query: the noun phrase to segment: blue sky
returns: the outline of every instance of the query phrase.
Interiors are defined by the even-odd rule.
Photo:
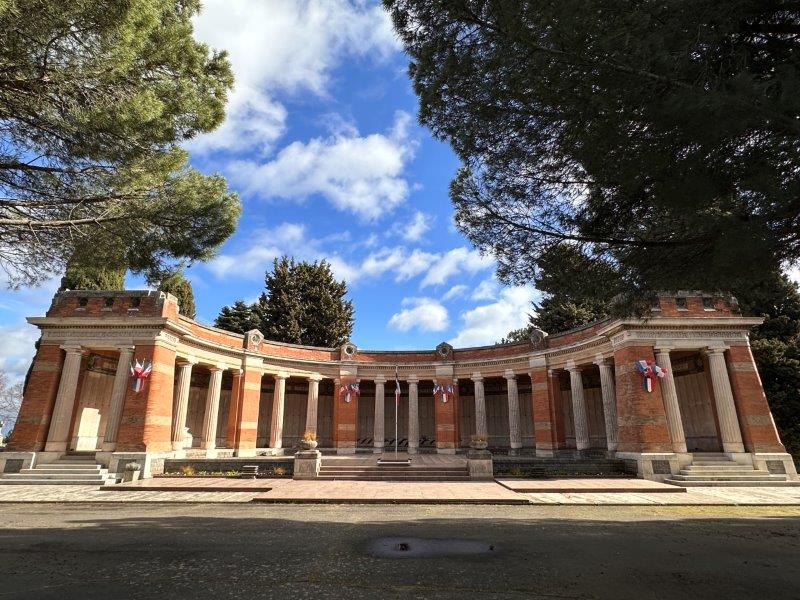
[[[203,14],[196,21],[196,36],[213,47],[229,50],[237,81],[222,128],[187,144],[193,165],[205,172],[222,172],[242,198],[244,211],[237,231],[210,263],[193,265],[187,273],[193,282],[200,321],[211,323],[221,307],[238,299],[254,300],[263,288],[263,275],[275,257],[285,253],[301,259],[328,259],[337,275],[347,281],[357,316],[352,340],[362,348],[389,349],[432,348],[442,340],[461,346],[492,343],[525,322],[535,292],[531,287],[506,288],[494,281],[494,261],[480,255],[452,225],[452,208],[446,191],[459,163],[448,146],[436,141],[416,122],[417,102],[406,74],[407,61],[394,35],[388,18],[377,2],[352,0],[206,0]],[[26,371],[38,331],[24,323],[24,316],[44,314],[57,284],[57,278],[36,289],[0,292],[0,367],[17,377]],[[128,288],[143,288],[142,282],[129,277]]]

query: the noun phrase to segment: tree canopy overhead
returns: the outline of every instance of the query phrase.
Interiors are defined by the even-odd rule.
[[[202,132],[211,131],[223,121],[225,100],[234,80],[225,53],[213,52],[193,39],[191,19],[200,9],[200,0],[74,0],[65,3],[45,0],[0,0],[0,265],[13,285],[34,284],[62,268],[77,246],[91,244],[93,256],[100,262],[110,255],[135,272],[158,271],[177,259],[207,259],[234,230],[241,204],[220,175],[205,176],[188,166],[186,152],[178,145]]]
[[[800,258],[800,3],[775,0],[678,1],[632,0],[383,0],[411,58],[410,75],[420,100],[420,120],[439,138],[449,142],[464,164],[450,187],[458,226],[477,246],[498,257],[500,278],[507,282],[530,282],[541,267],[542,258],[556,246],[576,246],[593,265],[611,265],[620,272],[620,291],[686,288],[728,289],[731,282],[758,281],[782,263]]]

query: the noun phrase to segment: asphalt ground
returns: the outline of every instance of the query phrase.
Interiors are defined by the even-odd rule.
[[[800,507],[677,507],[276,505],[0,504],[0,599],[223,598],[360,599],[569,598],[672,599],[800,598]]]

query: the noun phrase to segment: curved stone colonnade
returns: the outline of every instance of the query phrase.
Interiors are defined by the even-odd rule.
[[[69,451],[92,451],[113,470],[125,461],[136,460],[145,465],[145,473],[158,472],[165,458],[187,456],[251,456],[294,448],[304,431],[315,431],[322,446],[339,453],[391,449],[394,443],[395,377],[401,386],[399,441],[407,452],[454,453],[467,446],[472,435],[486,436],[494,451],[541,456],[600,453],[636,462],[640,476],[661,479],[690,463],[694,452],[723,452],[740,462],[794,472],[794,466],[779,439],[748,344],[748,332],[762,320],[740,316],[734,299],[695,293],[659,296],[646,318],[610,319],[567,333],[534,336],[530,342],[461,349],[443,343],[431,351],[364,351],[349,343],[334,350],[268,342],[258,330],[239,335],[202,325],[179,315],[175,297],[152,291],[104,292],[67,291],[56,295],[46,316],[28,318],[43,332],[25,389],[22,408],[3,462],[49,462]],[[649,393],[635,365],[640,360],[652,361],[667,370]],[[135,361],[153,366],[140,391],[134,390],[130,366]],[[449,393],[434,397],[435,386]]]

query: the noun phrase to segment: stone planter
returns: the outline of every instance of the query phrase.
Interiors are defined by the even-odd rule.
[[[487,450],[488,446],[488,441],[477,441],[475,442],[471,442],[470,444],[470,448],[474,450],[482,451]]]
[[[317,440],[300,440],[300,446],[301,450],[314,450],[317,448],[318,444]]]

